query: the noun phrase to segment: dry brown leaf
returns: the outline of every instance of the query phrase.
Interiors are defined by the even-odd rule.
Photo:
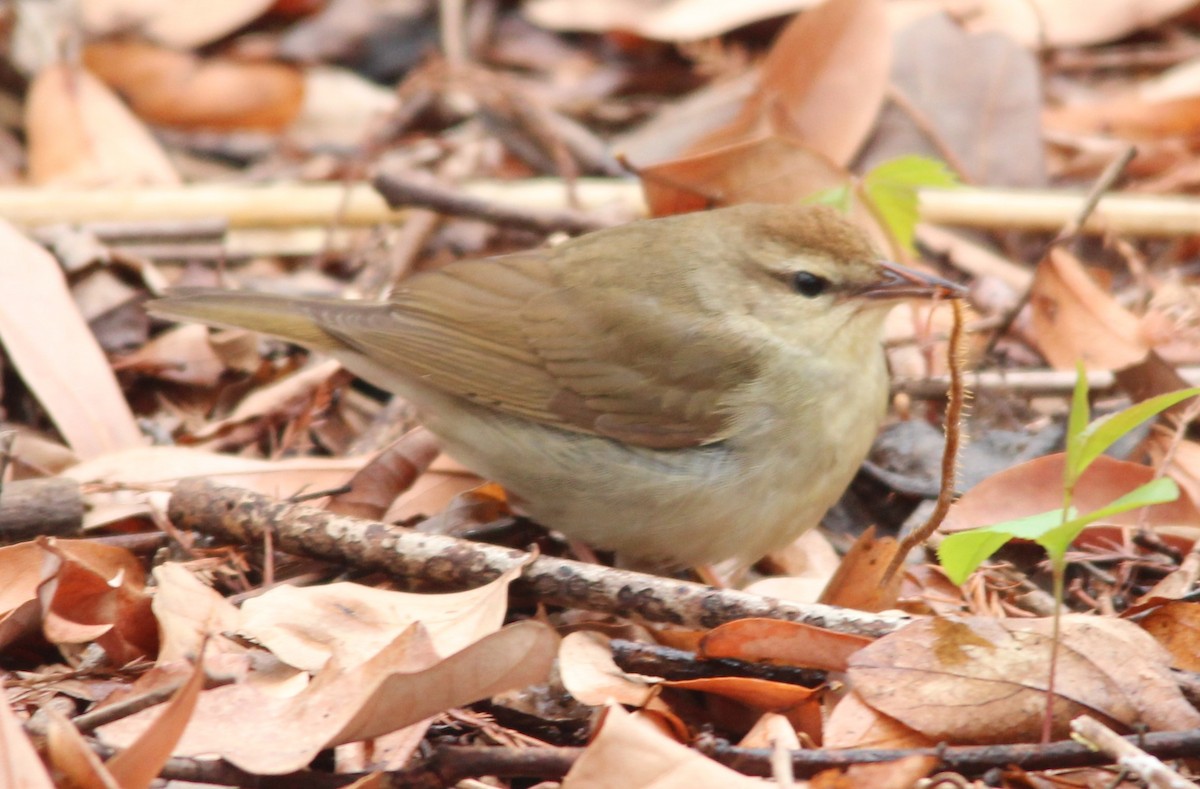
[[[720,35],[733,29],[753,22],[789,13],[816,5],[820,0],[753,0],[746,2],[731,3],[725,0],[606,0],[602,4],[590,0],[525,0],[522,12],[534,23],[551,29],[602,32],[617,30],[628,31],[647,38],[668,41],[691,41]]]
[[[779,713],[787,716],[798,729],[819,742],[821,729],[821,703],[823,691],[793,684],[746,677],[711,677],[688,680],[663,681],[663,686],[684,690],[698,691],[732,700],[758,711]]]
[[[473,494],[478,491],[486,496],[492,489],[484,479],[453,461],[446,455],[440,455],[422,475],[416,479],[413,485],[395,500],[382,518],[385,522],[405,522],[421,516],[441,517],[447,526],[453,527],[463,520],[460,515],[470,516],[478,501],[473,501]],[[458,511],[456,505],[465,498],[464,505],[469,512],[463,513]]]
[[[306,489],[324,490],[339,487],[365,462],[364,458],[328,458],[314,457],[268,460],[241,457],[176,446],[154,446],[116,452],[71,467],[62,475],[82,483],[93,482],[136,487],[171,484],[187,477],[202,476],[215,478],[222,484],[238,486],[281,497],[289,496]]]
[[[188,679],[161,709],[153,724],[134,742],[110,759],[105,766],[122,789],[146,789],[154,781],[162,767],[171,756],[173,748],[183,733],[194,710],[206,677],[203,665],[198,662],[194,667]]]
[[[335,748],[336,773],[376,771],[375,775],[385,775],[385,771],[403,769],[423,745],[428,728],[439,716],[434,716],[401,729],[372,739],[368,741],[344,744]],[[380,789],[388,789],[387,783]]]
[[[1116,370],[1136,364],[1144,358],[1150,349],[1140,332],[1140,321],[1091,278],[1077,259],[1059,248],[1054,248],[1038,265],[1030,295],[1034,339],[1043,355],[1056,369],[1073,370],[1077,361],[1082,360],[1089,370]]]
[[[858,537],[847,553],[818,601],[825,604],[873,612],[895,608],[903,574],[895,574],[886,586],[883,585],[883,574],[898,550],[899,544],[893,537],[877,537],[873,524]]]
[[[894,58],[891,71],[891,91],[902,100],[886,102],[866,148],[855,161],[855,170],[860,173],[901,156],[919,154],[943,161],[951,151],[954,169],[961,167],[964,180],[977,185],[1036,188],[1046,186],[1045,143],[1043,139],[1042,70],[1037,57],[1003,34],[970,32],[948,14],[933,13],[900,28],[893,39]]]
[[[739,747],[748,748],[765,748],[782,747],[792,750],[799,750],[802,746],[794,728],[787,718],[777,713],[768,712],[763,714],[751,729],[738,743]]]
[[[62,648],[79,647],[92,642],[103,648],[110,662],[116,665],[155,655],[158,644],[157,624],[150,609],[151,599],[144,589],[144,570],[136,557],[124,549],[81,541],[42,538],[37,542],[43,551],[41,566],[43,580],[37,591],[42,609],[42,627],[44,638]]]
[[[0,309],[0,340],[10,361],[39,400],[72,450],[85,460],[110,452],[140,445],[144,442],[130,409],[97,342],[72,301],[62,272],[54,258],[10,225],[0,222]]]
[[[304,100],[297,116],[287,130],[289,142],[308,150],[322,150],[346,148],[360,145],[382,121],[396,111],[398,104],[396,90],[379,85],[352,71],[326,66],[312,66],[304,72]]]
[[[1042,513],[1062,506],[1063,454],[1055,454],[1034,459],[993,475],[969,490],[952,506],[940,531],[950,533]],[[1106,506],[1119,497],[1154,479],[1155,471],[1150,467],[1101,456],[1085,472],[1075,487],[1073,505],[1083,514]],[[1135,524],[1143,517],[1150,526],[1200,525],[1200,513],[1188,498],[1182,496],[1179,500],[1104,519],[1107,524]]]
[[[47,715],[46,752],[51,767],[65,778],[65,785],[85,789],[126,789],[108,771],[98,755],[94,753],[83,736],[63,713],[52,707],[45,709]]]
[[[314,362],[271,384],[256,390],[242,400],[228,417],[208,423],[192,436],[198,440],[215,437],[233,426],[280,413],[289,413],[299,409],[305,409],[313,400],[315,391],[329,382],[342,368],[340,363],[332,358]]]
[[[61,644],[82,644],[97,638],[115,660],[122,663],[122,655],[152,654],[155,641],[155,627],[143,589],[141,563],[124,549],[83,540],[57,540],[51,539],[0,547],[0,647],[41,627],[47,640]]]
[[[1200,95],[1155,101],[1144,100],[1135,91],[1103,100],[1090,103],[1079,103],[1047,108],[1043,113],[1044,123],[1047,129],[1060,133],[1081,134],[1104,134],[1132,141],[1152,142],[1167,137],[1190,137],[1200,131]]]
[[[844,168],[862,145],[878,117],[887,85],[891,58],[891,37],[882,0],[828,0],[798,16],[779,34],[762,64],[758,88],[728,125],[694,142],[683,157],[692,156],[774,135],[794,138]]]
[[[85,69],[55,64],[37,75],[30,87],[25,106],[25,125],[28,142],[28,177],[34,185],[98,187],[137,186],[177,186],[180,179],[164,152],[147,130],[106,86]]]
[[[873,642],[870,638],[831,631],[802,623],[767,619],[749,618],[734,621],[718,626],[704,636],[700,646],[700,655],[707,659],[728,658],[753,662],[765,662],[833,671],[844,671],[851,654]]]
[[[268,62],[243,62],[218,58],[203,59],[193,54],[169,49],[134,40],[111,40],[88,44],[83,53],[84,62],[98,77],[123,96],[137,115],[151,123],[194,130],[254,130],[266,132],[281,132],[299,115],[305,89],[300,70],[284,64]]]
[[[371,659],[415,622],[421,623],[438,655],[453,654],[501,628],[507,609],[507,587],[521,574],[522,566],[517,566],[485,585],[467,591],[441,594],[425,594],[387,591],[348,582],[309,587],[279,586],[243,603],[237,631],[266,647],[286,664],[314,673],[331,659],[335,659],[345,669]]]
[[[561,682],[568,693],[583,704],[598,706],[611,702],[668,713],[670,709],[653,690],[660,679],[626,672],[617,666],[613,658],[609,638],[599,632],[581,630],[565,635],[560,644],[558,662]],[[680,722],[680,728],[686,731],[686,727]]]
[[[875,642],[852,656],[848,675],[854,689],[866,703],[936,741],[969,744],[1006,743],[1037,740],[1045,711],[1052,622],[1048,619],[997,620],[980,618],[932,618],[918,621]],[[1168,668],[1168,657],[1152,638],[1134,624],[1119,619],[1068,614],[1063,617],[1055,685],[1054,738],[1067,737],[1069,720],[1082,712],[1104,719],[1107,725],[1130,728],[1143,724],[1153,730],[1180,730],[1200,725],[1200,714],[1184,700]]]
[[[922,615],[937,614],[945,615],[963,612],[968,608],[962,587],[951,582],[941,567],[930,565],[908,565],[905,569],[900,598],[897,603],[897,607],[909,613]]]
[[[160,334],[144,344],[134,352],[124,356],[113,363],[113,369],[120,371],[131,371],[162,380],[189,385],[202,386],[215,386],[227,367],[209,342],[209,330],[200,323],[176,327]]]
[[[628,713],[616,705],[609,705],[598,733],[561,782],[563,789],[715,789],[762,789],[763,783],[758,779],[742,775],[669,738],[661,730],[641,716]]]
[[[153,446],[106,454],[68,469],[62,475],[82,482],[104,482],[108,488],[85,493],[85,529],[94,528],[114,520],[149,515],[154,507],[165,511],[169,497],[169,486],[186,477],[205,476],[220,480],[222,484],[242,487],[277,498],[284,498],[306,491],[339,489],[367,460],[362,457],[338,458],[312,456],[270,460],[235,456],[176,446]]]
[[[840,557],[828,538],[821,530],[813,529],[806,532],[788,545],[769,554],[764,561],[768,572],[796,578],[803,578],[826,583],[836,570],[840,562]],[[816,601],[814,596],[808,601]]]
[[[80,0],[79,11],[85,29],[94,37],[116,34],[134,34],[180,50],[196,48],[216,41],[255,19],[272,6],[274,0]]]
[[[851,690],[835,706],[825,726],[823,744],[827,748],[917,748],[933,746],[937,742],[906,726],[898,720],[891,718],[865,703],[861,697]]]
[[[416,624],[365,663],[347,669],[331,661],[304,691],[290,698],[261,694],[252,683],[238,683],[202,692],[195,714],[175,751],[177,755],[216,754],[250,772],[275,775],[302,769],[320,750],[340,744],[370,738],[410,725],[437,713],[506,691],[547,680],[557,647],[557,636],[547,625],[527,620],[501,630],[438,662],[427,637]],[[97,730],[101,739],[121,748],[153,723],[156,710],[150,709]]]
[[[0,761],[0,786],[16,789],[54,789],[55,785],[50,777],[37,752],[9,703],[7,694],[0,691],[0,753],[4,754]]]
[[[192,571],[177,562],[166,562],[154,568],[152,574],[155,580],[155,594],[152,604],[152,610],[159,624],[160,644],[156,662],[159,666],[184,660],[198,660],[203,645],[205,657],[218,652],[244,653],[245,649],[231,640],[226,634],[235,632],[240,619],[239,610],[218,592],[201,582]]]
[[[1138,624],[1149,633],[1171,654],[1173,667],[1183,670],[1195,672],[1200,670],[1200,603],[1175,601],[1166,603],[1147,614]]]
[[[1166,474],[1176,481],[1187,498],[1193,502],[1200,501],[1200,443],[1188,440],[1175,442],[1170,436],[1150,434],[1143,445],[1154,462],[1159,463],[1169,455],[1170,461],[1166,467]]]
[[[795,139],[777,135],[767,135],[761,138],[689,155],[639,169],[639,176],[651,214],[657,216],[694,211],[712,207],[747,202],[796,202],[821,191],[846,184],[850,175],[830,160]]]
[[[332,496],[325,508],[328,512],[375,520],[383,517],[398,496],[411,488],[416,480],[427,471],[440,452],[439,439],[426,429],[418,427],[403,436],[378,454],[355,474],[348,483],[349,491]]]
[[[974,30],[992,30],[1003,32],[1029,47],[1080,47],[1119,39],[1143,28],[1153,26],[1194,5],[1194,0],[1025,0],[1013,3],[1008,0],[977,0],[967,18],[968,28]]]

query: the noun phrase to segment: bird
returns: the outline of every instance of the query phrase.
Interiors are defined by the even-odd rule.
[[[881,340],[886,313],[899,299],[960,298],[965,291],[955,283],[883,259],[863,230],[826,205],[742,204],[700,212],[641,220],[579,236],[552,247],[457,262],[404,279],[384,301],[294,297],[220,289],[184,289],[147,303],[156,317],[262,332],[330,356],[363,380],[408,399],[451,457],[504,487],[519,510],[545,526],[643,567],[684,568],[732,559],[746,567],[815,526],[850,484],[885,417],[890,381]]]

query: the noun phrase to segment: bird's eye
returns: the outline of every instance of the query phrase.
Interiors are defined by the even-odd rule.
[[[792,286],[795,291],[806,298],[815,298],[828,290],[831,284],[829,280],[823,277],[807,271],[797,271],[792,276]]]

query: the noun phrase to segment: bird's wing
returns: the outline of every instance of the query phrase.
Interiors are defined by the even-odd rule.
[[[757,371],[752,345],[707,317],[702,330],[696,316],[685,316],[642,293],[600,294],[563,285],[544,254],[533,252],[480,261],[463,261],[415,278],[395,296],[392,305],[356,310],[330,308],[313,316],[324,330],[377,363],[401,370],[440,390],[521,418],[655,448],[679,448],[712,443],[726,437],[730,429],[729,400],[737,388]]]

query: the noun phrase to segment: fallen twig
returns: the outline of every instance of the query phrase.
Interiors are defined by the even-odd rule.
[[[968,372],[963,380],[976,396],[1009,394],[1030,397],[1069,395],[1074,388],[1076,375],[1074,371],[1040,370],[1006,371]],[[907,394],[915,398],[930,399],[945,398],[950,377],[943,375],[920,379],[900,379],[892,382],[892,391]],[[1099,370],[1087,372],[1090,393],[1102,395],[1115,393],[1119,387],[1113,372]],[[1181,367],[1176,371],[1191,385],[1200,385],[1200,367]]]
[[[426,172],[389,170],[379,173],[372,182],[391,207],[417,206],[456,216],[479,219],[499,225],[524,229],[547,235],[554,232],[584,233],[619,224],[611,218],[568,209],[546,209],[521,206],[511,203],[486,200],[434,181]]]
[[[527,563],[521,578],[512,585],[513,593],[543,602],[692,628],[711,628],[734,619],[761,617],[798,621],[840,632],[878,636],[894,631],[909,621],[904,615],[867,613],[817,604],[796,604],[735,590],[718,590],[694,583],[549,557],[533,558],[525,552],[438,535],[418,533],[378,522],[335,515],[321,510],[274,500],[240,488],[218,486],[199,477],[177,483],[171,498],[169,516],[179,528],[193,529],[248,545],[260,545],[266,531],[273,532],[277,549],[390,573],[397,582],[410,589],[461,589],[479,586],[518,564]]]
[[[1114,762],[1138,775],[1146,784],[1154,789],[1200,789],[1200,785],[1186,779],[1168,767],[1160,760],[1138,747],[1132,742],[1120,736],[1090,716],[1083,715],[1071,722],[1071,727],[1076,737],[1111,758]]]

